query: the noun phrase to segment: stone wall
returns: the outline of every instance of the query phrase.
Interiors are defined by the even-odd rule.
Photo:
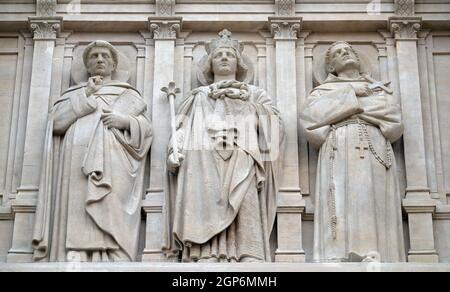
[[[142,240],[142,261],[154,261],[163,259],[160,249],[164,186],[163,182],[165,154],[170,132],[169,109],[159,89],[174,80],[184,95],[200,85],[196,73],[196,64],[205,54],[205,43],[215,37],[220,30],[227,28],[245,45],[245,54],[252,60],[255,75],[254,84],[266,89],[274,98],[287,126],[287,151],[278,201],[278,240],[273,252],[279,261],[311,261],[312,252],[315,177],[318,154],[307,142],[298,125],[298,116],[303,102],[316,83],[315,69],[330,44],[339,40],[349,41],[365,58],[376,80],[392,81],[391,87],[402,106],[406,130],[403,140],[394,145],[404,197],[405,236],[410,261],[450,263],[450,129],[450,18],[450,3],[446,0],[383,0],[323,1],[307,0],[232,0],[226,1],[204,0],[138,0],[132,1],[70,0],[0,0],[0,262],[30,262],[32,258],[31,239],[38,192],[46,123],[50,106],[67,89],[74,84],[72,68],[88,43],[102,38],[115,45],[130,61],[131,74],[130,83],[140,91],[147,103],[155,132],[147,173],[147,186],[143,206],[143,218],[146,225]]]

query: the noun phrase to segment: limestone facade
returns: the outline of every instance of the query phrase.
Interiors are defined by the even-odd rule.
[[[87,45],[96,40],[107,40],[129,59],[130,74],[129,83],[140,92],[148,107],[148,116],[153,126],[153,144],[148,157],[142,201],[142,220],[138,259],[145,262],[169,261],[162,251],[164,215],[165,167],[171,130],[170,109],[161,88],[173,81],[182,90],[175,101],[178,106],[191,90],[202,86],[197,77],[198,64],[206,54],[205,45],[224,29],[228,29],[244,46],[244,53],[252,62],[254,74],[252,84],[264,89],[273,99],[285,124],[286,146],[277,202],[276,236],[272,238],[272,255],[276,262],[313,262],[315,191],[318,151],[310,146],[299,124],[299,115],[308,96],[321,80],[319,74],[326,50],[335,41],[348,41],[358,52],[375,80],[390,81],[394,99],[401,104],[405,132],[402,139],[393,145],[398,168],[402,198],[406,258],[411,262],[432,263],[450,263],[450,115],[450,2],[446,0],[355,0],[351,1],[331,0],[237,0],[222,1],[208,0],[138,0],[132,1],[72,0],[0,0],[0,262],[29,263],[33,259],[32,239],[41,175],[47,119],[54,102],[76,82],[75,67]]]

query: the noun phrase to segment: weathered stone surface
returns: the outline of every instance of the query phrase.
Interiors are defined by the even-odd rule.
[[[141,205],[143,194],[144,166],[152,140],[152,129],[150,123],[145,116],[147,106],[137,90],[127,83],[112,79],[119,64],[119,51],[106,41],[94,41],[84,50],[83,61],[89,76],[87,82],[68,89],[54,105],[48,120],[46,141],[44,151],[40,187],[33,235],[34,261],[54,261],[109,262],[136,261],[138,253]],[[54,169],[54,160],[60,168]]]
[[[450,151],[449,117],[450,103],[450,4],[445,1],[394,0],[390,1],[313,1],[309,0],[187,1],[162,0],[110,1],[96,0],[88,1],[23,0],[19,1],[0,1],[0,182],[0,262],[8,261],[12,268],[36,269],[45,267],[64,270],[68,265],[14,266],[18,262],[31,263],[35,252],[32,245],[33,230],[43,204],[40,196],[53,184],[42,180],[46,157],[46,128],[54,103],[70,88],[87,79],[87,73],[79,71],[82,52],[90,42],[103,39],[114,45],[128,65],[120,68],[114,79],[120,79],[138,90],[148,110],[145,115],[155,127],[151,152],[147,155],[139,201],[140,236],[135,261],[181,261],[179,254],[162,249],[171,226],[164,221],[172,207],[166,203],[166,165],[171,132],[171,118],[169,101],[161,89],[173,81],[180,90],[174,102],[176,110],[195,94],[191,90],[211,86],[211,75],[201,78],[202,61],[207,54],[207,45],[223,28],[233,32],[233,38],[239,41],[251,73],[243,82],[252,92],[261,90],[271,97],[285,125],[285,149],[273,209],[277,214],[276,229],[270,241],[270,249],[264,252],[277,262],[312,262],[314,258],[315,215],[320,214],[326,206],[320,203],[320,182],[317,178],[323,156],[315,149],[298,123],[303,104],[313,89],[323,83],[327,76],[323,72],[325,54],[329,46],[336,41],[347,41],[359,52],[363,65],[361,70],[393,91],[391,103],[401,105],[404,136],[392,146],[397,168],[395,172],[399,189],[397,199],[401,202],[404,234],[403,247],[408,262],[450,262]],[[88,270],[114,269],[118,270],[161,269],[165,270],[208,269],[209,265],[188,266],[149,264],[118,265],[106,263],[86,266]],[[319,269],[364,270],[364,265],[272,265],[268,269],[314,270]],[[361,163],[372,158],[370,147],[356,138],[355,145],[347,147],[357,156],[353,161]],[[387,270],[410,269],[427,270],[440,269],[445,266],[421,265],[380,265]],[[55,134],[53,152],[59,158],[64,138]],[[218,270],[237,269],[242,267],[231,264],[219,266]],[[60,172],[57,160],[52,160],[55,174]],[[63,227],[69,226],[65,220],[56,219],[56,223]],[[227,151],[218,151],[220,159],[229,157]],[[366,167],[361,165],[361,176],[367,175]],[[381,175],[375,175],[372,182],[379,182]],[[252,269],[265,269],[257,265],[251,265]]]
[[[362,261],[391,262],[405,262],[405,256],[399,183],[392,144],[401,137],[403,130],[401,108],[393,99],[393,92],[388,86],[389,82],[380,82],[361,72],[361,60],[356,50],[348,42],[336,42],[329,47],[325,55],[325,68],[315,68],[325,70],[329,74],[326,80],[312,92],[308,98],[300,115],[300,121],[311,144],[320,148],[317,177],[314,246],[314,262],[357,262]]]
[[[205,86],[194,89],[178,109],[176,123],[173,109],[172,143],[168,144],[168,185],[166,191],[167,201],[166,206],[172,206],[165,226],[169,226],[166,243],[163,247],[173,253],[180,249],[182,261],[191,262],[272,262],[270,238],[274,229],[280,168],[280,161],[283,156],[284,128],[276,108],[264,89],[253,86],[247,82],[251,69],[243,54],[243,47],[238,41],[231,38],[231,32],[224,30],[219,33],[219,38],[213,40],[206,45],[207,56],[199,69],[200,80]],[[175,96],[176,91],[173,83],[171,87],[162,89],[171,97]]]

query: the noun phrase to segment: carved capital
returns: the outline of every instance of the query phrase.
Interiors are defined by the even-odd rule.
[[[295,16],[295,0],[275,0],[275,11],[277,16]]]
[[[163,39],[172,40],[176,40],[179,35],[181,30],[182,24],[182,17],[149,17],[149,28],[152,38],[156,40],[165,40]]]
[[[37,0],[36,5],[36,15],[38,16],[45,17],[52,16],[56,15],[57,1],[55,0]]]
[[[422,26],[422,19],[418,17],[395,17],[389,19],[389,26],[391,30],[392,35],[398,40],[417,40],[417,33],[421,30]]]
[[[53,17],[49,18],[41,17],[30,17],[29,22],[30,28],[34,36],[34,40],[56,40],[56,39],[61,31],[62,27],[62,17]]]
[[[400,16],[413,16],[415,13],[415,0],[395,0],[395,13]]]
[[[176,1],[174,0],[156,0],[156,15],[159,16],[173,16],[175,13],[175,9]]]
[[[298,17],[270,17],[269,20],[270,30],[275,40],[296,40],[299,36],[301,30],[302,18]]]

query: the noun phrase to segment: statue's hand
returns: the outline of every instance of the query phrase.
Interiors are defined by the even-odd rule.
[[[93,76],[95,77],[90,77],[87,84],[87,88],[85,90],[87,98],[88,97],[89,97],[95,93],[103,87],[103,78],[100,76]]]
[[[103,108],[103,112],[101,116],[101,119],[106,127],[109,129],[111,128],[115,128],[121,130],[129,130],[130,128],[130,117],[125,115],[114,113],[111,111]]]
[[[370,89],[368,84],[355,84],[357,85],[352,85],[353,89],[354,88],[356,96],[359,97],[366,97],[372,95],[373,95],[373,91]]]
[[[167,165],[168,171],[174,174],[176,174],[181,165],[185,158],[180,152],[178,155],[178,162],[175,158],[175,157],[174,153],[171,153],[168,158],[167,163]]]

